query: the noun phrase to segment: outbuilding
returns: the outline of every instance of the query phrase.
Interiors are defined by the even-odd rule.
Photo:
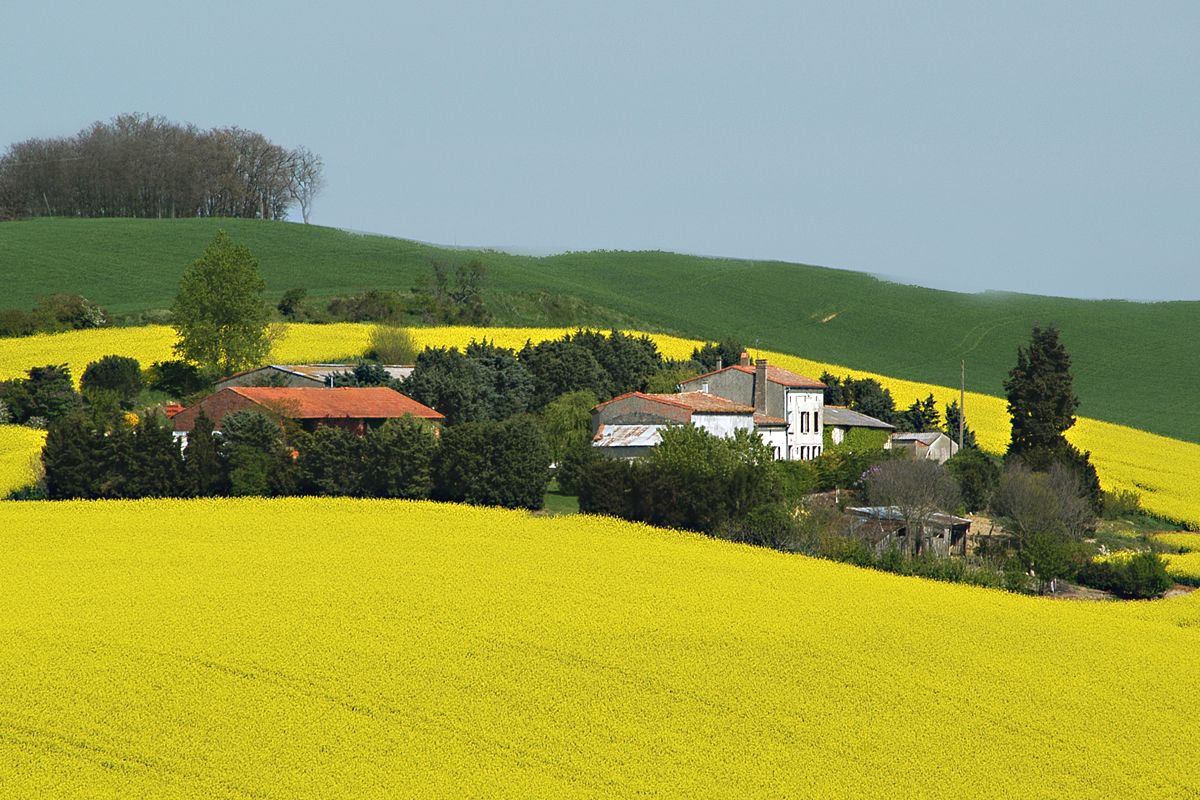
[[[215,429],[220,431],[225,416],[236,411],[254,410],[281,420],[291,420],[310,431],[321,425],[341,427],[360,434],[389,420],[409,416],[434,422],[444,421],[444,415],[392,389],[384,387],[340,388],[261,387],[233,386],[216,392],[195,405],[178,412],[172,418],[176,434],[185,436],[192,430],[201,411],[212,421]]]

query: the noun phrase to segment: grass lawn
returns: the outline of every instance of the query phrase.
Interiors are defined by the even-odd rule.
[[[576,514],[580,513],[578,497],[562,493],[556,480],[552,480],[548,486],[545,498],[544,513],[554,516]]]

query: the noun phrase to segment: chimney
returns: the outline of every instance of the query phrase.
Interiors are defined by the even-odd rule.
[[[749,352],[743,351],[740,355],[739,365],[746,367],[750,366],[750,357]]]
[[[754,398],[755,413],[766,415],[767,395],[767,369],[768,363],[766,359],[758,359],[755,363]]]

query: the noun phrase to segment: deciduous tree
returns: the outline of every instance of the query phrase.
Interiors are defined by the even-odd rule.
[[[267,335],[268,311],[263,299],[265,283],[260,273],[257,260],[245,246],[236,244],[221,230],[206,249],[204,255],[185,272],[172,309],[173,326],[180,337],[175,349],[179,354],[217,375],[228,375],[238,370],[258,365],[268,352],[270,345]]]

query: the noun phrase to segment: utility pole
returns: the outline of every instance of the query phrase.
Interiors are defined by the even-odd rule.
[[[958,435],[960,452],[963,448],[964,444],[965,418],[965,359],[960,360],[960,397],[959,420],[959,428]]]

